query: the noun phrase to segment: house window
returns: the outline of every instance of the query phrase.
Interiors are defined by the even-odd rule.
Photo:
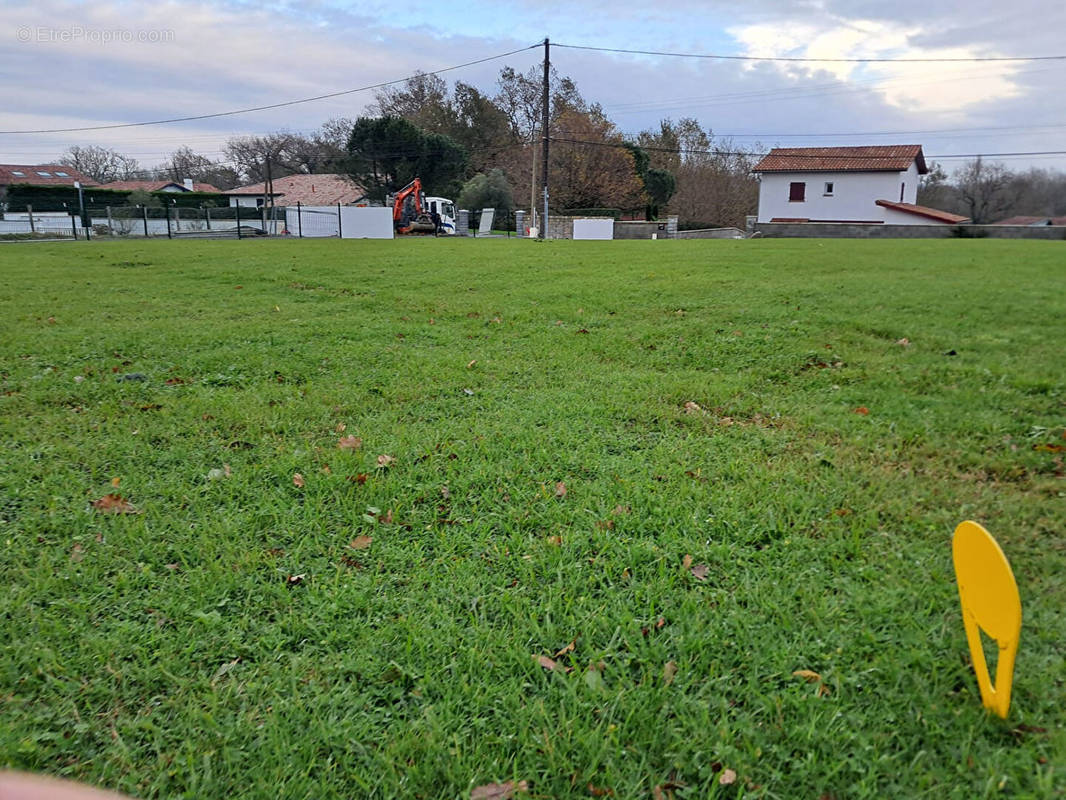
[[[68,173],[64,171],[57,171],[54,173],[56,176],[63,177],[69,177]]]
[[[789,188],[789,202],[805,202],[805,182],[791,182]]]
[[[834,182],[824,182],[824,196],[832,196],[834,193]]]
[[[12,175],[16,176],[23,177],[25,176],[25,172],[17,170],[13,170]]]
[[[901,182],[900,197],[899,202],[904,202],[905,183]]]
[[[46,171],[37,171],[36,174],[43,177],[51,177],[50,173]]]

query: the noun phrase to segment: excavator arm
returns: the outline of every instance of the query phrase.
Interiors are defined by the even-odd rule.
[[[393,199],[393,217],[395,230],[400,234],[415,233],[432,233],[435,229],[432,218],[424,206],[424,194],[420,179],[417,177],[396,193]]]

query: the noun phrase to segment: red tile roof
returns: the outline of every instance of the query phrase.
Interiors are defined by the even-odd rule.
[[[1066,217],[1032,216],[1014,216],[991,224],[1000,225],[1032,226],[1039,225],[1066,225]]]
[[[13,164],[0,164],[0,185],[20,184],[45,185],[60,185],[71,186],[75,181],[79,181],[84,186],[98,186],[96,182],[69,166],[58,164],[25,165]],[[49,173],[41,176],[40,172]],[[64,173],[62,176],[56,173]]]
[[[162,191],[165,187],[176,186],[182,191],[187,191],[183,182],[166,180],[160,181],[112,181],[97,188],[124,191],[144,190],[150,192]],[[194,182],[192,192],[221,193],[221,190],[211,184]]]
[[[928,173],[921,145],[878,145],[874,146],[793,148],[774,148],[754,167],[753,172],[839,172],[862,171],[905,171],[916,161],[919,174]]]
[[[932,219],[947,224],[960,224],[966,222],[971,218],[940,210],[913,204],[884,200],[875,200],[877,205],[883,207]]]
[[[348,176],[339,174],[297,174],[273,180],[273,194],[277,198],[276,202],[283,205],[294,205],[298,202],[304,205],[330,205],[354,203],[364,198],[365,189],[354,182]],[[262,196],[265,191],[265,183],[260,183],[224,192],[228,195],[245,196]]]

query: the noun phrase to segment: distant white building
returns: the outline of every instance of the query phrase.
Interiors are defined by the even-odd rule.
[[[969,221],[967,217],[916,205],[919,177],[928,172],[920,144],[875,146],[796,148],[773,148],[754,168],[760,179],[758,222],[817,222],[928,225],[960,224]]]

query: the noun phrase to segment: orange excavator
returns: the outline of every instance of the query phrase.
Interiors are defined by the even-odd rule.
[[[428,208],[420,179],[416,177],[392,197],[393,217],[395,232],[399,234],[433,234],[436,230],[433,218]]]

